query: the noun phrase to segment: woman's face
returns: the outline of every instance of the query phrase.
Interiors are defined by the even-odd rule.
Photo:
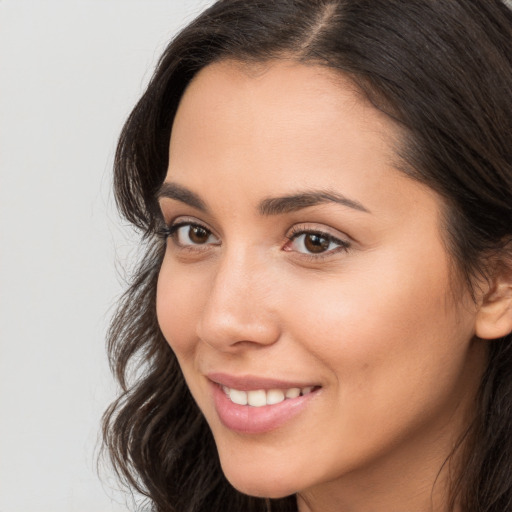
[[[409,482],[421,471],[427,492],[463,426],[480,377],[485,354],[473,340],[476,310],[467,293],[454,284],[453,269],[443,241],[440,199],[434,192],[393,168],[398,130],[387,118],[363,101],[347,80],[324,68],[281,61],[256,68],[224,61],[203,69],[184,93],[171,134],[169,170],[160,193],[161,209],[171,232],[158,283],[157,312],[162,332],[177,356],[187,382],[214,435],[225,474],[235,487],[248,494],[277,497],[301,491],[313,495],[316,491],[371,475],[377,488],[383,474]]]

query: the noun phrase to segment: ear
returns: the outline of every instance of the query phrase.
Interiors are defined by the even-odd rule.
[[[487,291],[483,296],[476,318],[475,333],[478,338],[488,340],[497,339],[512,333],[512,268],[508,265],[502,264],[489,283],[490,285]]]

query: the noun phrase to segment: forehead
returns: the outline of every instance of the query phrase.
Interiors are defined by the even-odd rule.
[[[185,92],[175,117],[170,144],[170,165],[176,172],[185,167],[189,173],[194,166],[190,160],[207,159],[210,166],[228,167],[242,160],[247,171],[272,166],[276,171],[284,167],[294,166],[299,171],[309,166],[307,174],[312,178],[318,166],[338,169],[364,155],[364,164],[368,169],[385,159],[390,166],[396,157],[393,149],[399,137],[399,131],[392,121],[366,101],[350,80],[339,73],[323,66],[302,64],[285,60],[253,65],[232,61],[224,61],[212,64],[199,72]]]
[[[437,216],[443,202],[432,189],[412,179],[400,169],[396,150],[401,140],[401,129],[389,118],[370,104],[346,77],[326,67],[286,61],[272,61],[264,65],[250,66],[230,61],[214,63],[203,69],[186,90],[178,109],[171,134],[168,172],[166,179],[198,193],[209,206],[231,215],[249,206],[254,211],[263,198],[290,195],[309,190],[333,191],[360,203],[383,220],[402,219],[414,212]]]
[[[177,117],[183,116],[184,109],[189,114],[196,114],[202,117],[220,115],[227,121],[232,114],[231,121],[237,121],[243,116],[254,121],[258,117],[265,121],[273,121],[283,126],[292,115],[297,115],[296,121],[308,119],[311,123],[316,120],[329,123],[334,118],[339,123],[341,119],[337,114],[340,108],[357,110],[360,129],[366,125],[374,128],[383,127],[389,133],[390,127],[396,128],[390,119],[371,105],[352,80],[338,71],[319,65],[298,63],[290,60],[278,60],[261,63],[246,63],[230,60],[224,60],[210,65],[199,71],[187,88],[180,103]]]
[[[307,101],[308,106],[322,107],[329,103],[332,107],[340,102],[352,102],[365,103],[355,84],[347,77],[334,69],[311,63],[302,63],[288,59],[272,60],[259,63],[250,63],[233,60],[222,60],[209,65],[198,72],[187,88],[184,97],[199,94],[210,106],[220,108],[243,97],[246,102],[251,98],[255,101],[265,100],[269,107],[277,108],[283,104],[291,108],[298,98]]]

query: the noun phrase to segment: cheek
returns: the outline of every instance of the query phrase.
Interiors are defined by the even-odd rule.
[[[330,431],[331,439],[338,439],[340,431],[349,444],[341,444],[346,460],[356,460],[406,438],[410,434],[431,426],[436,429],[451,418],[466,394],[473,389],[472,382],[478,374],[477,368],[468,371],[468,347],[472,332],[471,314],[464,318],[452,302],[448,280],[448,267],[443,265],[428,272],[407,274],[416,278],[404,279],[404,263],[396,258],[385,267],[385,260],[379,260],[379,272],[365,271],[366,277],[352,268],[337,279],[305,285],[301,295],[299,289],[291,289],[287,305],[289,330],[293,331],[293,339],[313,356],[326,379],[330,399],[328,415],[334,420]],[[326,452],[336,449],[320,443]],[[416,273],[420,265],[411,264]]]
[[[188,272],[184,269],[178,269],[176,264],[166,255],[162,264],[157,284],[156,305],[157,318],[162,333],[180,361],[190,356],[194,348],[192,335],[194,331],[201,306],[201,295],[200,291],[204,284],[197,274]]]
[[[288,301],[288,325],[295,333],[295,337],[324,365],[329,368],[335,380],[341,383],[341,393],[367,400],[386,397],[392,401],[420,389],[439,388],[458,376],[462,369],[469,339],[472,335],[473,322],[471,314],[464,315],[453,301],[449,284],[449,266],[440,247],[429,259],[432,263],[427,271],[424,266],[425,258],[401,258],[399,254],[370,255],[366,264],[362,258],[336,277],[304,285],[302,295],[299,289],[290,290]]]

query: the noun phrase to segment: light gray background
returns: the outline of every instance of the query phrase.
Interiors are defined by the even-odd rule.
[[[97,476],[95,462],[100,416],[116,391],[106,364],[104,337],[112,307],[121,290],[118,268],[130,259],[130,232],[117,218],[110,189],[112,159],[116,140],[123,122],[149,78],[154,65],[170,36],[194,17],[210,0],[61,0],[0,0],[0,512],[106,512],[127,510],[123,495],[115,491],[113,477],[105,475],[103,485]]]
[[[118,270],[130,260],[130,231],[122,227],[114,211],[111,193],[111,167],[116,138],[123,122],[138,97],[169,37],[199,12],[211,0],[0,0],[0,512],[115,512],[127,510],[123,495],[115,491],[114,479],[107,473],[102,486],[96,474],[95,460],[100,416],[116,390],[107,369],[104,347],[104,335],[113,304],[121,291]]]

